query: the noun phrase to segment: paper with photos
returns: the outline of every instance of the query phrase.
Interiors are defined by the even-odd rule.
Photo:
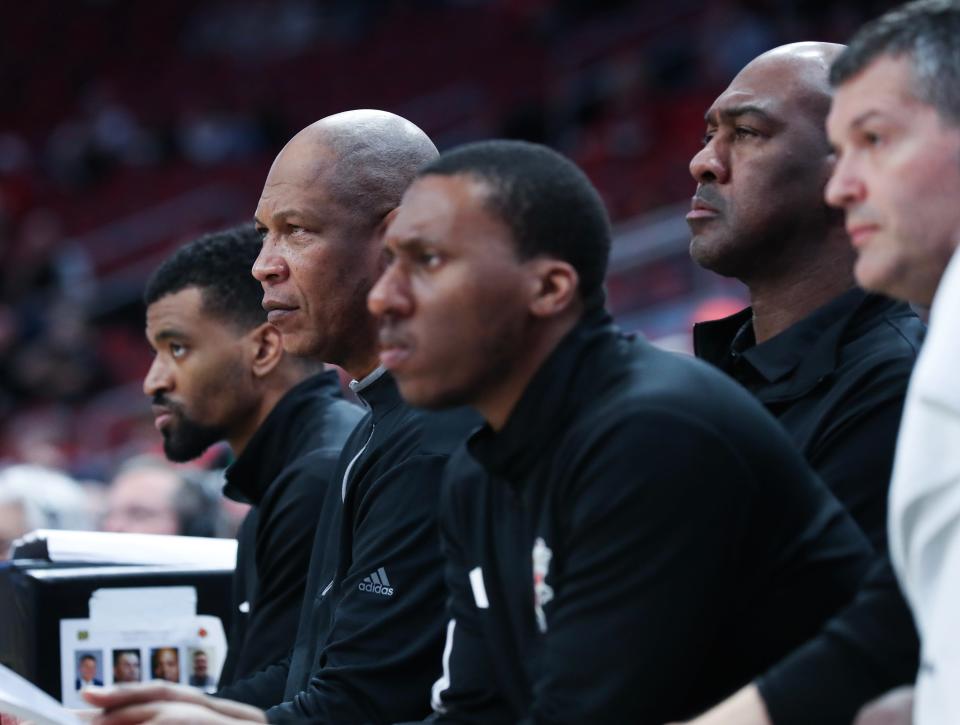
[[[222,622],[218,617],[196,614],[196,590],[192,587],[145,587],[96,590],[90,598],[90,618],[60,620],[60,641],[62,702],[68,707],[88,707],[81,695],[82,688],[91,685],[110,685],[159,679],[196,686],[209,691],[219,678],[226,652],[226,638]]]

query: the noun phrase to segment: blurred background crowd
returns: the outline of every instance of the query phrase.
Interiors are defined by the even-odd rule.
[[[889,2],[830,3],[813,0],[287,0],[174,0],[158,3],[112,0],[33,0],[8,9],[0,26],[0,88],[4,90],[0,127],[0,559],[10,538],[37,526],[231,535],[242,511],[220,503],[221,470],[230,457],[220,448],[188,468],[170,468],[158,457],[161,443],[140,385],[151,357],[143,336],[142,286],[148,274],[174,247],[198,234],[250,219],[270,162],[289,136],[318,117],[350,108],[383,108],[410,118],[444,148],[478,138],[511,137],[547,143],[575,159],[600,189],[617,227],[608,286],[611,309],[624,325],[674,348],[685,349],[692,321],[728,315],[745,300],[740,285],[702,271],[688,260],[685,215],[694,185],[686,167],[703,134],[703,112],[745,63],[768,48],[794,40],[844,41],[858,25],[893,5]]]

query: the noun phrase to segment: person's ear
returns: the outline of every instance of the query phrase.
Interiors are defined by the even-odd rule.
[[[283,356],[282,335],[276,327],[269,323],[263,323],[252,331],[249,336],[252,353],[252,371],[255,377],[262,378],[266,376],[274,370],[281,360]]]
[[[392,222],[399,212],[399,206],[394,208],[385,215],[378,226],[377,230],[378,238],[382,241],[391,222]]]
[[[527,263],[531,276],[531,295],[529,303],[529,310],[535,317],[551,317],[562,313],[569,309],[578,299],[579,279],[577,271],[567,262],[553,258],[542,257],[531,260]]]

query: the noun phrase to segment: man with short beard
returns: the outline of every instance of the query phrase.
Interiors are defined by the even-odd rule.
[[[221,676],[221,686],[251,674],[284,655],[293,644],[301,607],[312,540],[324,497],[345,440],[362,415],[360,409],[342,399],[336,372],[318,372],[323,366],[284,353],[280,332],[266,320],[260,286],[249,274],[260,250],[260,237],[251,225],[204,236],[179,249],[155,271],[146,285],[147,337],[156,355],[144,381],[144,392],[153,399],[153,410],[168,459],[181,462],[195,458],[216,442],[226,440],[238,459],[226,470],[226,496],[252,505],[238,535],[238,557],[233,586],[234,611],[227,658]]]
[[[269,320],[281,330],[286,351],[338,364],[356,379],[350,386],[370,411],[345,444],[334,485],[329,488],[317,529],[301,620],[294,648],[288,657],[210,697],[164,684],[89,696],[87,701],[108,709],[103,724],[170,718],[210,723],[237,720],[281,722],[389,723],[424,718],[430,710],[430,684],[439,675],[443,646],[445,590],[437,520],[442,472],[450,454],[478,421],[464,412],[426,413],[405,404],[390,373],[378,361],[377,323],[367,309],[367,294],[386,264],[382,236],[416,170],[437,156],[436,147],[418,127],[392,113],[361,109],[329,116],[302,130],[280,151],[268,175],[254,216],[264,244],[252,272],[262,285]]]

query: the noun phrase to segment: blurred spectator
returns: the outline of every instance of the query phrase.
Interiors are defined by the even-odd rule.
[[[36,529],[89,529],[91,523],[86,497],[80,486],[64,474],[54,470],[32,465],[14,465],[0,470],[0,560],[9,558],[11,542]]]
[[[184,237],[235,223],[248,215],[271,156],[294,128],[339,109],[369,105],[402,110],[444,145],[496,134],[545,142],[577,160],[597,185],[617,222],[683,198],[689,187],[685,164],[702,132],[699,113],[746,59],[773,45],[812,37],[841,41],[861,22],[884,6],[883,0],[838,4],[762,0],[662,3],[603,0],[428,0],[410,3],[381,3],[370,0],[275,0],[199,0],[193,3],[61,3],[38,0],[4,19],[0,39],[9,55],[28,54],[42,36],[47,51],[31,57],[30,74],[17,73],[15,63],[0,64],[7,101],[0,145],[0,459],[26,461],[13,446],[38,401],[70,420],[58,428],[65,434],[41,451],[45,460],[80,473],[109,471],[123,455],[138,421],[132,393],[122,400],[122,385],[141,378],[142,309],[137,300],[147,270]],[[682,316],[656,312],[646,301],[615,312],[642,316],[647,334],[683,333]],[[658,288],[664,275],[646,267],[629,280],[633,289]],[[409,43],[409,37],[431,37],[431,44]]]
[[[146,454],[130,460],[121,467],[111,483],[107,497],[107,508],[101,530],[116,532],[216,537],[220,532],[219,491],[208,491],[196,472],[170,464],[163,458]]]
[[[8,418],[6,444],[16,462],[60,470],[67,470],[67,457],[64,450],[69,434],[69,414],[58,406],[38,406]]]
[[[248,116],[215,110],[205,112],[187,112],[181,120],[178,132],[180,149],[185,158],[198,165],[213,165],[250,155],[264,146],[256,120]]]

